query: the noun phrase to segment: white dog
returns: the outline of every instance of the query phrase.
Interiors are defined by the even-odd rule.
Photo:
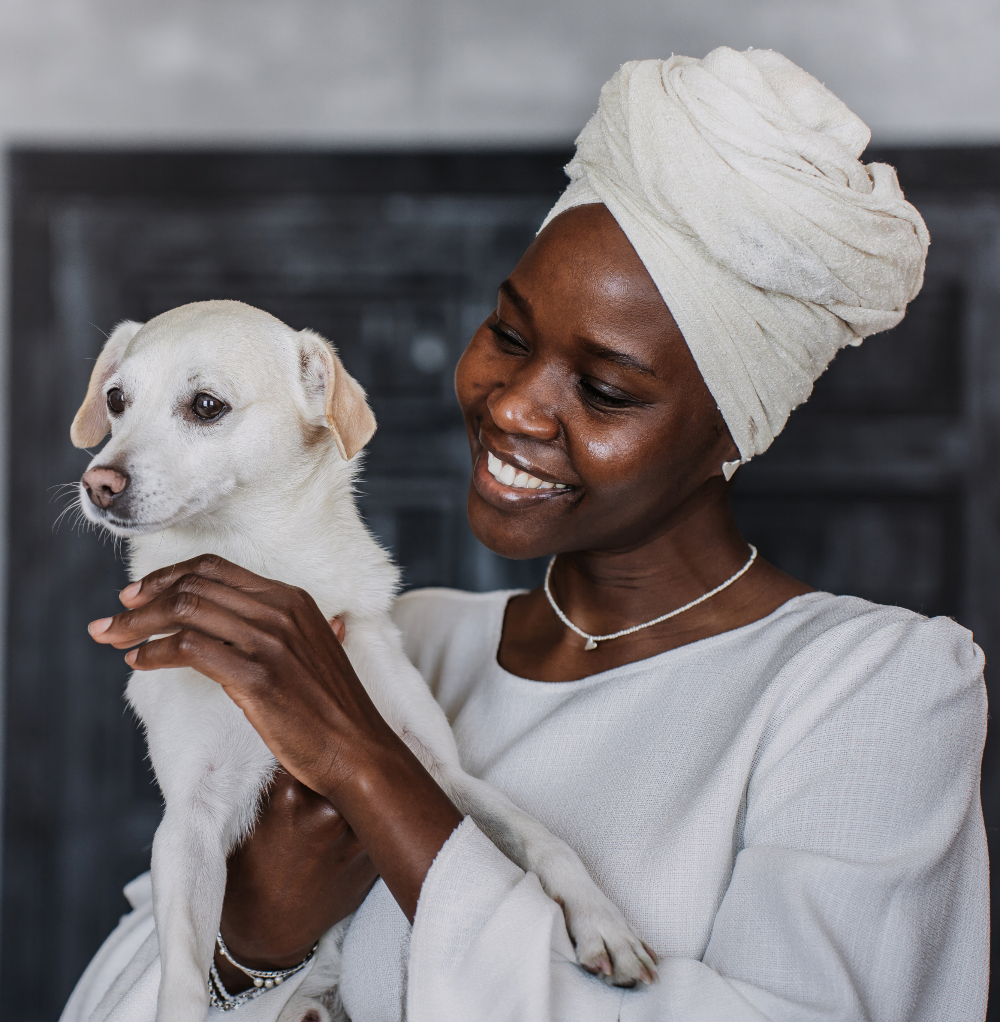
[[[129,540],[131,578],[205,553],[217,554],[264,576],[294,585],[310,593],[325,616],[347,619],[346,651],[376,707],[451,797],[515,863],[538,876],[547,893],[561,903],[581,963],[592,968],[610,951],[613,982],[629,986],[655,966],[617,908],[601,893],[574,852],[495,789],[463,772],[448,721],[407,657],[388,614],[397,585],[398,572],[364,526],[352,498],[359,453],[376,428],[362,388],[346,373],[331,346],[310,330],[296,332],[268,314],[232,300],[189,304],[142,324],[124,321],[110,336],[94,368],[87,395],[71,427],[76,446],[93,447],[111,430],[112,439],[92,461],[80,485],[81,504],[90,520]],[[150,755],[165,801],[165,814],[154,838],[151,867],[161,970],[156,1022],[204,1022],[207,1008],[207,978],[225,890],[227,854],[249,833],[276,762],[247,719],[219,686],[191,669],[133,673],[127,697],[145,726]],[[311,1009],[325,1022],[338,974],[339,941],[346,922],[324,936],[313,967],[280,1016],[298,1022]]]

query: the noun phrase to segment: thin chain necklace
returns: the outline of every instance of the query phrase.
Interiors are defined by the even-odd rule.
[[[564,625],[586,640],[584,649],[588,651],[597,648],[598,644],[628,635],[670,619],[704,602],[729,587],[747,572],[757,558],[757,548],[748,543],[751,554],[749,560],[731,577],[715,588],[683,606],[649,621],[610,634],[598,636],[590,635],[579,628],[565,615],[556,603],[550,591],[550,577],[556,557],[551,558],[546,572],[543,589],[550,605]]]

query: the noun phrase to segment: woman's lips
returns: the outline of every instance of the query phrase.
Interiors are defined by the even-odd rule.
[[[540,502],[565,497],[574,490],[566,484],[544,481],[502,461],[485,449],[481,447],[473,471],[473,483],[480,496],[488,503],[500,509],[510,509],[530,506]]]

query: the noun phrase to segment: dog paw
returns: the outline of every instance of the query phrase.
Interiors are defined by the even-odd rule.
[[[656,956],[632,930],[619,911],[610,901],[593,899],[589,905],[563,904],[569,934],[574,943],[579,964],[590,973],[601,977],[612,986],[633,987],[638,983],[651,984],[658,981]]]

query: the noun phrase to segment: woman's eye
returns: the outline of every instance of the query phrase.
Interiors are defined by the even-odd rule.
[[[638,403],[635,399],[616,394],[609,393],[597,387],[587,379],[581,379],[581,387],[587,400],[592,404],[605,408],[623,408],[632,406]]]
[[[192,406],[192,409],[196,415],[203,419],[208,420],[215,419],[226,410],[226,406],[224,402],[210,394],[206,393],[200,393],[195,396]]]
[[[107,395],[107,406],[110,412],[115,414],[119,414],[125,410],[126,404],[124,394],[120,388],[112,388]]]
[[[496,323],[488,325],[490,330],[501,344],[508,349],[513,348],[522,351],[528,351],[527,344],[518,336],[509,332]]]

